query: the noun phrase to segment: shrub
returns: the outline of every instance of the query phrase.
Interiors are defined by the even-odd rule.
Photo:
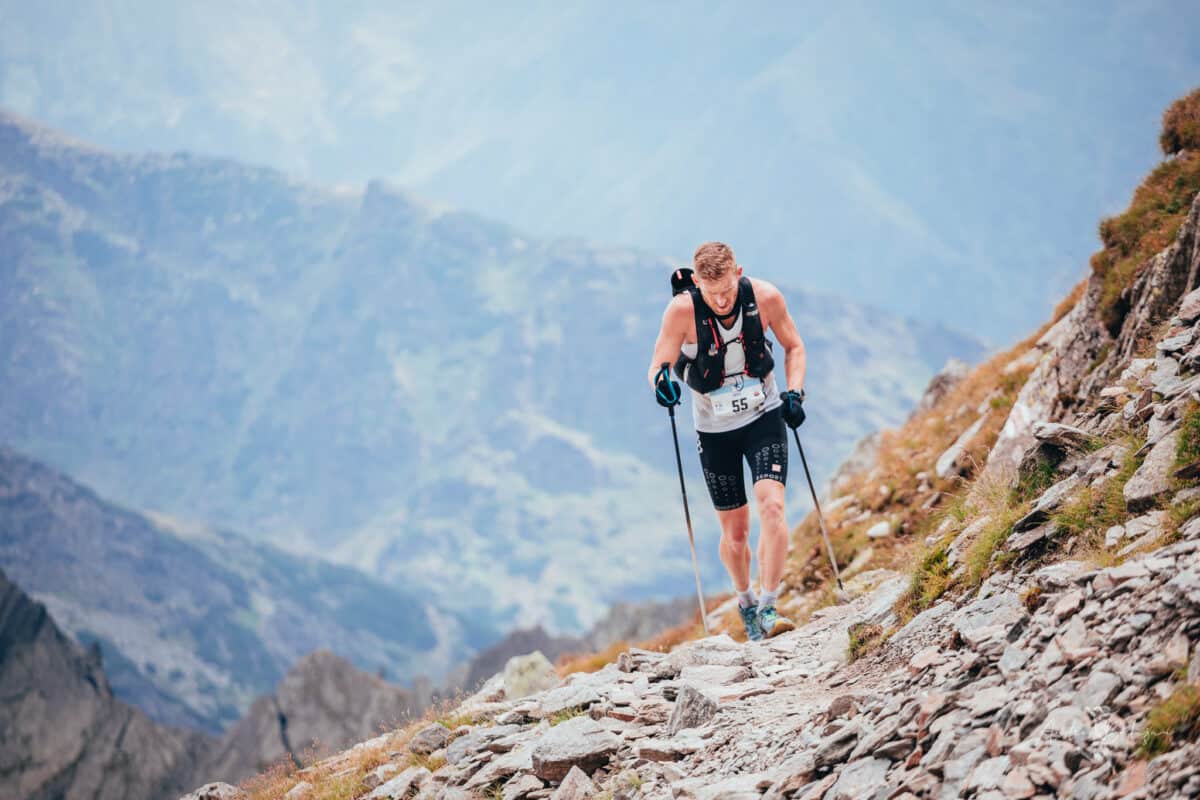
[[[1163,153],[1169,156],[1185,150],[1200,150],[1200,88],[1187,95],[1171,104],[1163,114],[1163,125],[1159,141]]]
[[[1183,415],[1177,447],[1175,464],[1177,468],[1185,466],[1200,460],[1200,405],[1194,402],[1189,404]]]
[[[1112,333],[1118,331],[1125,312],[1121,302],[1121,293],[1133,282],[1142,266],[1151,257],[1171,244],[1193,200],[1200,188],[1200,152],[1184,152],[1176,158],[1157,166],[1137,189],[1128,209],[1122,214],[1102,220],[1098,232],[1105,248],[1091,256],[1091,270],[1102,282],[1100,308],[1103,321]]]

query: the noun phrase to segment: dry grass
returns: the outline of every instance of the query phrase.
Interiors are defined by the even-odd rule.
[[[1091,267],[1094,275],[1102,281],[1100,308],[1103,322],[1112,333],[1118,331],[1128,309],[1121,295],[1135,279],[1149,259],[1172,243],[1200,187],[1200,152],[1186,151],[1156,167],[1136,190],[1130,205],[1124,213],[1102,220],[1098,229],[1104,248],[1091,257]]]
[[[1163,114],[1163,124],[1159,142],[1163,153],[1168,156],[1176,154],[1184,150],[1200,150],[1200,88],[1174,102]]]
[[[850,626],[848,630],[849,643],[847,651],[848,662],[851,663],[881,647],[889,637],[881,625],[871,623],[861,622]]]

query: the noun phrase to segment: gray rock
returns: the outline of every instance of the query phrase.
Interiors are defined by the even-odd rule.
[[[470,777],[465,784],[465,788],[469,790],[475,790],[509,778],[517,773],[530,771],[534,768],[531,756],[531,748],[527,745],[523,745],[492,759]]]
[[[855,722],[850,722],[822,739],[814,754],[814,763],[817,768],[833,765],[844,761],[854,748],[863,733],[862,727]]]
[[[825,796],[826,800],[861,800],[872,797],[876,790],[886,787],[886,774],[891,765],[891,761],[874,758],[864,758],[850,763],[843,768],[837,781]]]
[[[987,645],[1005,642],[1012,629],[1026,619],[1027,615],[1019,597],[1015,592],[1005,591],[973,602],[958,610],[953,616],[953,625],[961,638],[977,650]]]
[[[561,681],[549,660],[539,650],[530,654],[511,658],[506,664],[504,671],[504,687],[505,695],[508,700],[516,700],[559,686]]]
[[[938,478],[945,478],[961,469],[959,462],[963,457],[967,445],[979,432],[987,417],[984,415],[963,432],[954,443],[944,452],[940,455],[935,464],[935,473]]]
[[[489,742],[509,736],[521,730],[521,726],[514,724],[475,728],[453,740],[446,748],[446,762],[452,765],[456,765],[472,753],[486,748]]]
[[[1059,526],[1051,520],[1040,525],[1011,535],[1004,544],[1008,550],[1016,552],[1023,551],[1033,545],[1046,539],[1053,538],[1060,530]]]
[[[581,716],[566,721],[550,729],[534,745],[532,751],[532,768],[535,775],[546,781],[561,781],[574,766],[589,774],[609,761],[610,756],[620,748],[621,740],[589,717]]]
[[[549,717],[567,710],[575,708],[585,709],[601,701],[601,696],[593,687],[584,685],[567,685],[550,690],[541,697],[533,716],[540,718]]]
[[[883,520],[871,526],[867,531],[867,535],[869,539],[881,539],[890,536],[892,532],[892,523],[888,520]]]
[[[1089,675],[1087,680],[1076,694],[1073,701],[1076,706],[1083,709],[1105,706],[1123,685],[1120,677],[1112,673],[1100,670],[1094,670]]]
[[[971,693],[958,701],[959,705],[964,708],[974,717],[981,717],[992,713],[1003,707],[1009,700],[1009,691],[1003,686],[998,686]]]
[[[1180,319],[1183,324],[1189,324],[1200,318],[1200,289],[1194,289],[1184,296],[1181,300],[1176,315]]]
[[[501,795],[502,800],[519,800],[525,797],[530,793],[544,788],[543,782],[532,774],[525,773],[514,776],[502,786]]]
[[[679,690],[673,711],[667,725],[667,735],[674,736],[682,729],[698,727],[709,721],[717,713],[718,705],[716,701],[697,688],[689,684],[684,684]]]
[[[678,677],[679,680],[701,684],[717,686],[739,683],[752,677],[753,673],[749,668],[742,666],[730,666],[710,664],[687,666],[682,669]]]
[[[1179,435],[1177,431],[1165,436],[1155,444],[1143,463],[1125,485],[1123,492],[1126,505],[1131,511],[1139,511],[1152,505],[1158,497],[1171,490],[1171,472],[1173,468]]]
[[[599,791],[589,776],[577,767],[572,767],[554,792],[550,797],[550,800],[590,800]]]
[[[1050,513],[1059,507],[1081,483],[1080,478],[1074,474],[1048,488],[1034,503],[1029,513],[1014,525],[1014,531],[1022,531],[1031,529],[1044,522],[1048,519]]]
[[[410,767],[395,777],[377,787],[366,796],[365,800],[401,800],[417,787],[431,774],[429,770],[423,767]]]
[[[1064,741],[1082,745],[1088,741],[1091,727],[1089,718],[1086,712],[1076,706],[1068,705],[1054,709],[1048,713],[1039,730],[1042,736],[1057,738]]]
[[[1076,427],[1058,423],[1040,421],[1033,424],[1033,435],[1039,442],[1043,442],[1059,448],[1065,451],[1082,451],[1090,445],[1094,437],[1081,429]]]
[[[423,728],[415,734],[409,744],[410,752],[420,755],[427,755],[446,746],[450,736],[450,730],[444,725],[440,723],[434,723]]]
[[[378,767],[367,774],[363,779],[363,787],[369,790],[376,788],[399,773],[403,768],[402,764],[393,762],[389,762]]]
[[[982,792],[1001,789],[1005,778],[1010,768],[1010,761],[1009,756],[1001,756],[989,758],[978,763],[967,776],[960,788],[965,792]]]
[[[221,782],[213,782],[205,785],[187,795],[180,797],[179,800],[248,800],[249,795],[237,787]]]

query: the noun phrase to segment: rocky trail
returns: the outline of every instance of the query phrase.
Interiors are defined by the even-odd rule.
[[[1027,574],[997,573],[968,604],[944,601],[914,617],[874,653],[847,666],[848,627],[857,622],[886,623],[907,580],[892,575],[850,604],[823,609],[808,625],[763,643],[737,643],[724,634],[687,643],[668,654],[632,650],[597,673],[575,673],[559,686],[509,700],[531,681],[557,682],[547,663],[535,657],[518,658],[455,711],[475,722],[453,728],[433,722],[366,776],[370,798],[587,798],[606,792],[613,798],[801,798],[834,800],[929,797],[1028,798],[1045,797],[1188,797],[1200,795],[1200,747],[1194,743],[1152,762],[1135,762],[1138,716],[1160,698],[1177,670],[1198,677],[1200,654],[1191,644],[1200,633],[1200,524],[1197,519],[1180,542],[1099,571],[1069,560]],[[393,734],[365,742],[320,767],[337,773],[339,760],[350,770],[358,751],[389,747]],[[408,763],[416,756],[445,762],[434,770]],[[303,780],[287,796],[309,796]]]

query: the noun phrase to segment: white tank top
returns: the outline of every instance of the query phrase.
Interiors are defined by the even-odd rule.
[[[711,399],[704,394],[691,390],[694,428],[699,432],[718,433],[738,429],[754,421],[767,412],[782,406],[773,371],[762,380],[765,399],[762,406],[719,418],[715,413]],[[740,309],[732,327],[727,329],[718,322],[716,327],[726,345],[724,371],[726,377],[745,373],[745,356],[743,344],[737,340],[742,330],[743,315]],[[685,342],[680,349],[684,356],[695,359],[698,347],[696,342],[689,343]]]

